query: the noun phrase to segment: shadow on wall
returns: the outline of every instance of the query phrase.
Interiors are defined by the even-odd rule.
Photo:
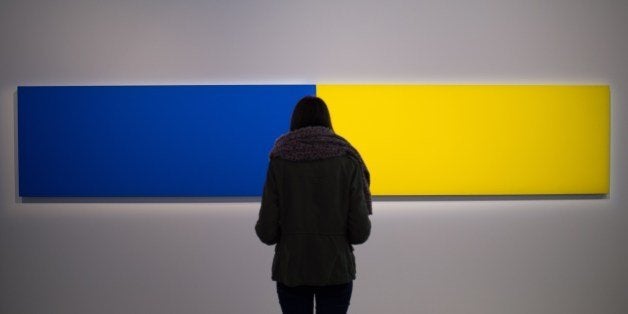
[[[259,203],[262,197],[157,197],[20,197],[16,191],[16,203]],[[409,202],[432,201],[460,201],[464,202],[473,201],[518,201],[541,200],[573,200],[596,199],[609,199],[609,195],[595,194],[586,194],[584,195],[486,195],[479,196],[475,195],[471,196],[377,196],[373,197],[373,201],[378,202]]]

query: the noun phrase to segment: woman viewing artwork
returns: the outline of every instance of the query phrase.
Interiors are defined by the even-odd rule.
[[[257,235],[264,244],[276,245],[272,268],[272,280],[276,281],[277,292],[282,313],[313,313],[315,299],[317,313],[347,313],[357,272],[353,245],[363,243],[368,239],[371,228],[369,216],[372,212],[369,173],[358,151],[346,140],[334,132],[328,108],[322,99],[312,96],[306,96],[297,103],[292,114],[290,131],[277,139],[271,153],[258,219],[255,228]]]

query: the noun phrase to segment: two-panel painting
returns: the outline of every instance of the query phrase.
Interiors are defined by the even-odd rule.
[[[318,85],[183,85],[141,86],[18,86],[18,129],[19,195],[25,197],[108,197],[112,196],[161,197],[257,196],[261,194],[269,152],[276,138],[287,131],[293,106],[305,95],[316,95],[324,99],[330,108],[334,130],[347,139],[358,149],[370,170],[373,195],[525,195],[548,194],[605,194],[609,192],[610,87],[599,85]]]

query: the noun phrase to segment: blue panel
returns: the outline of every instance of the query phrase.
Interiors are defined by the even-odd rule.
[[[288,130],[290,115],[295,104],[302,96],[315,94],[315,85],[211,85],[207,86],[116,86],[18,87],[19,196],[85,196],[89,197],[118,196],[255,196],[261,194],[270,150],[276,137]]]

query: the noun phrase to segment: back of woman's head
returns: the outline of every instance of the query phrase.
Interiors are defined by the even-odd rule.
[[[292,114],[290,129],[292,131],[300,128],[314,126],[321,126],[333,129],[332,126],[329,111],[325,102],[320,98],[313,96],[305,96],[297,103]]]

